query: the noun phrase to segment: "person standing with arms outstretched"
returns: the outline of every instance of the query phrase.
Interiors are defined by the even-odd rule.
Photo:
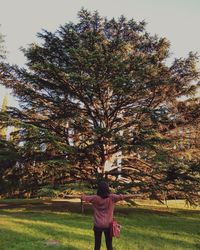
[[[106,243],[107,250],[113,250],[112,242],[111,229],[111,224],[113,220],[113,215],[115,203],[118,201],[123,200],[127,198],[133,198],[133,195],[111,194],[110,192],[108,183],[104,181],[101,181],[98,185],[97,191],[97,195],[83,195],[82,194],[81,199],[83,202],[92,203],[94,211],[94,228],[93,226],[95,242],[94,250],[100,250],[101,246],[101,240],[103,231],[104,232]]]

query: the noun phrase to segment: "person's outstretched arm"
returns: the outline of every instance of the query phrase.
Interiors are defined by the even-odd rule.
[[[129,194],[127,195],[123,195],[124,199],[133,199],[134,197],[134,195]]]
[[[130,195],[116,194],[111,194],[111,196],[115,203],[116,202],[121,201],[122,200],[134,198],[134,195]]]
[[[94,203],[96,199],[96,195],[81,195],[81,201],[83,201],[89,203]]]
[[[82,199],[80,200],[88,203],[94,203],[92,202],[96,199],[96,195],[86,195],[82,194],[84,195],[65,195],[65,198],[72,199],[77,199],[75,198],[80,199]]]

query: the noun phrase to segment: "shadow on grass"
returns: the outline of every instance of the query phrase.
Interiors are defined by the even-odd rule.
[[[0,249],[3,250],[11,250],[15,249],[16,250],[20,249],[34,250],[38,249],[39,250],[48,249],[67,250],[65,249],[72,250],[79,250],[81,249],[74,246],[73,247],[73,243],[64,243],[64,244],[60,241],[58,240],[56,245],[51,245],[47,242],[51,242],[47,239],[44,239],[41,235],[41,237],[30,235],[26,232],[21,233],[16,231],[14,231],[11,229],[6,229],[4,226],[3,230],[0,230],[1,244]]]
[[[117,207],[116,213],[123,225],[122,232],[122,236],[119,240],[119,245],[121,248],[115,248],[121,250],[132,249],[130,245],[139,245],[138,249],[163,249],[163,246],[167,246],[167,249],[178,249],[176,248],[195,250],[200,249],[200,245],[199,241],[200,237],[200,224],[199,211],[190,211],[178,211],[176,212],[161,211],[139,208],[125,208]],[[65,239],[71,242],[83,242],[93,244],[92,220],[91,216],[92,212],[91,206],[86,206],[84,215],[80,214],[80,204],[69,202],[53,202],[53,206],[50,201],[46,203],[48,204],[25,206],[16,206],[24,210],[21,211],[11,210],[0,210],[0,214],[13,218],[14,223],[20,224],[27,228],[53,237],[60,241]],[[75,244],[65,243],[64,245],[65,249],[72,250],[78,249]],[[33,237],[32,242],[40,241],[43,239]],[[63,249],[62,243],[61,245],[55,249]],[[15,232],[11,230],[6,229],[8,232],[11,231],[13,236]],[[193,218],[194,213],[199,218]],[[189,240],[190,236],[193,240]],[[32,249],[38,249],[36,247]]]
[[[3,200],[1,200],[0,205],[0,210],[2,209],[23,208],[28,208],[28,210],[39,210],[63,212],[75,212],[80,213],[81,211],[81,203],[79,202],[73,202],[65,200],[61,201],[51,200],[39,200],[29,201],[23,200],[20,202],[19,200],[15,202],[15,200],[7,202],[3,202]],[[148,213],[164,215],[175,215],[180,213],[183,214],[200,214],[200,210],[186,210],[176,208],[158,207],[148,206],[148,209],[143,206],[138,205],[134,207],[132,207],[116,206],[116,211],[122,215],[128,215],[136,213],[134,212],[141,213]],[[84,205],[86,215],[92,212],[92,206],[87,204]]]
[[[90,236],[85,230],[78,232],[76,231],[80,229],[79,222],[77,222],[72,226],[70,222],[68,225],[63,225],[59,223],[53,223],[52,220],[43,225],[43,220],[35,221],[31,219],[24,218],[20,218],[13,221],[17,229],[17,225],[21,226],[22,225],[25,231],[22,233],[16,232],[16,229],[12,228],[8,229],[4,227],[3,234],[7,234],[7,245],[13,239],[17,239],[15,245],[11,244],[11,248],[18,249],[17,245],[23,244],[24,248],[22,249],[31,249],[30,245],[34,246],[33,250],[34,249],[45,249],[45,242],[49,239],[53,239],[61,243],[59,246],[54,246],[54,248],[62,250],[63,249],[73,250],[82,249],[91,249],[89,248],[78,248],[72,245],[77,242],[82,243],[84,247],[85,243],[91,242],[92,246],[93,242],[92,232]],[[178,248],[194,250],[195,249],[199,249],[199,245],[198,242],[194,243],[187,242],[187,240],[183,239],[173,239],[173,235],[161,235],[157,232],[149,230],[145,232],[143,227],[137,227],[135,224],[133,229],[133,227],[128,226],[122,230],[122,236],[119,240],[121,248],[116,249],[131,249],[131,245],[135,246],[138,245],[139,249],[161,249],[165,246],[167,246],[167,249],[176,249]],[[29,233],[34,231],[39,233],[40,237],[31,235]],[[84,222],[80,223],[84,225],[88,229],[87,222],[83,223]],[[4,236],[4,241],[3,246],[7,246],[6,245]],[[0,248],[3,250],[6,250],[10,248]],[[149,245],[155,248],[148,248]],[[65,239],[65,243],[63,243],[63,239]],[[39,224],[33,224],[37,222]]]
[[[180,249],[196,250],[200,249],[200,243],[197,241],[193,243],[183,239],[176,239],[168,238],[168,235],[164,236],[159,235],[159,233],[152,236],[150,232],[145,233],[136,231],[128,234],[126,233],[129,231],[125,231],[124,234],[122,232],[122,236],[121,240],[123,240],[125,245],[126,243],[132,241],[132,244],[136,244],[140,246],[139,250],[140,249],[169,249],[173,250]]]

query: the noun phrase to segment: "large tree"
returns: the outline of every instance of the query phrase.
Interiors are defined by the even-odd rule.
[[[123,155],[124,159],[121,164],[128,170],[120,172],[121,176],[126,173],[144,188],[144,179],[156,187],[157,183],[156,177],[159,173],[163,161],[168,168],[170,151],[169,142],[166,135],[169,130],[185,122],[183,111],[179,113],[181,98],[195,93],[197,87],[194,83],[198,81],[199,75],[196,65],[197,55],[191,52],[187,58],[176,59],[170,64],[168,59],[170,54],[170,44],[168,39],[150,35],[145,28],[145,22],[137,22],[121,16],[118,20],[103,18],[96,12],[92,14],[83,9],[78,13],[79,23],[68,23],[62,26],[54,33],[45,30],[37,36],[43,40],[41,44],[33,44],[27,49],[23,49],[27,60],[26,68],[20,68],[16,66],[2,65],[3,85],[12,89],[20,104],[20,109],[10,109],[8,122],[17,122],[21,130],[20,138],[28,142],[32,149],[30,159],[35,162],[65,162],[70,176],[76,178],[94,179],[99,175],[105,175],[110,171],[113,175],[120,173],[115,171],[117,155]],[[46,149],[37,150],[44,144]],[[32,129],[38,133],[30,133]],[[153,178],[151,183],[148,178]]]

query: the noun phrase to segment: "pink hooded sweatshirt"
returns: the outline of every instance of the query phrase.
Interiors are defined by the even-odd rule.
[[[114,207],[116,202],[124,199],[124,195],[111,194],[108,196],[109,197],[104,199],[97,195],[89,195],[91,196],[84,195],[81,197],[82,201],[89,202],[87,203],[92,203],[94,211],[94,226],[98,227],[99,228],[109,228],[110,225],[113,219],[113,217]]]

